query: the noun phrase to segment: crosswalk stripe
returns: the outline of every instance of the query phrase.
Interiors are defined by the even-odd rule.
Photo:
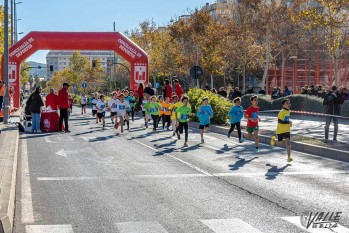
[[[281,218],[295,225],[305,231],[312,233],[349,233],[349,228],[347,228],[339,224],[338,223],[338,227],[330,229],[318,228],[310,228],[306,229],[306,227],[301,224],[301,217],[299,216],[293,216],[289,217],[283,217]]]
[[[153,222],[119,222],[121,223],[116,223],[117,228],[119,233],[168,233],[159,223]]]
[[[202,220],[200,221],[216,233],[242,233],[240,232],[249,233],[260,233],[262,232],[252,226],[246,222],[238,218],[233,218],[231,219],[218,219]]]
[[[73,225],[26,225],[26,233],[74,233],[72,226]]]

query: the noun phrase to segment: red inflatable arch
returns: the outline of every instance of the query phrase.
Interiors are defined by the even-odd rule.
[[[130,88],[134,90],[137,89],[140,83],[148,82],[148,57],[146,53],[132,41],[119,32],[31,32],[9,48],[9,86],[14,87],[14,107],[18,108],[20,104],[20,64],[27,58],[38,50],[112,50],[131,63],[131,67]],[[4,73],[2,69],[2,77],[4,77]]]

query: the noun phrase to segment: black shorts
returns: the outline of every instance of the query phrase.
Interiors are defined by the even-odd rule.
[[[143,118],[145,115],[145,111],[142,111]]]
[[[97,113],[97,110],[92,110],[92,114],[94,117]]]
[[[111,117],[118,115],[117,114],[117,112],[111,112]]]
[[[288,139],[286,138],[290,139],[290,132],[287,133],[277,134],[278,138],[278,141],[283,141],[283,139]]]
[[[200,129],[209,128],[210,126],[210,124],[202,125],[200,123],[199,128]]]
[[[86,104],[81,104],[82,109],[83,108],[86,107]]]
[[[100,119],[105,117],[105,112],[101,112],[103,113],[97,113],[98,118]]]

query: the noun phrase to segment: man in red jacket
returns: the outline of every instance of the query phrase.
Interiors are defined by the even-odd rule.
[[[178,79],[176,79],[174,80],[175,86],[175,92],[178,97],[181,98],[184,93],[184,92],[180,84],[179,83]]]
[[[165,79],[165,83],[163,84],[165,84],[164,93],[164,98],[165,100],[167,96],[168,97],[171,103],[172,101],[172,87],[169,80],[167,79]]]
[[[67,83],[63,83],[63,86],[61,90],[59,90],[58,97],[58,106],[60,110],[60,113],[59,126],[60,127],[59,131],[62,131],[62,127],[63,121],[64,119],[65,132],[72,132],[69,130],[68,121],[68,111],[70,111],[69,101],[68,96],[68,89],[70,85]]]
[[[46,109],[49,105],[50,106],[52,110],[57,110],[58,108],[58,96],[54,93],[54,89],[52,87],[50,90],[50,95],[49,93],[46,97]]]

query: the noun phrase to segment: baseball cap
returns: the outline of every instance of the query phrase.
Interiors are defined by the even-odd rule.
[[[63,86],[71,86],[67,83],[63,83]]]

